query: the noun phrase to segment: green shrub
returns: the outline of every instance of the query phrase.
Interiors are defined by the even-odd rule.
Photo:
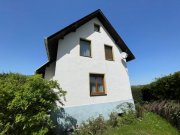
[[[61,89],[56,81],[49,81],[42,79],[40,75],[28,76],[17,74],[10,73],[8,74],[3,73],[5,74],[0,74],[0,134],[3,135],[8,135],[12,134],[17,135],[34,135],[38,134],[39,135],[43,135],[48,133],[49,129],[53,128],[54,126],[49,116],[51,111],[55,110],[57,108],[55,102],[58,101],[62,104],[61,97],[65,95],[65,91]],[[56,89],[56,93],[54,90],[52,89]]]
[[[106,121],[105,121],[103,116],[101,115],[100,115],[96,118],[91,118],[89,119],[85,122],[83,122],[79,129],[76,133],[82,135],[88,135],[86,134],[94,135],[98,135],[96,134],[100,135],[104,132],[103,131],[107,129],[107,125]]]
[[[136,109],[136,114],[137,118],[143,118],[144,109],[142,105],[138,104],[135,105]]]
[[[107,122],[109,126],[113,128],[118,127],[120,123],[119,122],[118,113],[116,112],[111,112],[109,116],[109,120]]]
[[[136,118],[136,114],[134,106],[134,104],[126,102],[125,103],[118,105],[117,108],[118,112],[122,111],[120,112],[122,112],[122,116],[120,118],[119,116],[119,121],[120,125],[129,124],[131,124]]]
[[[133,86],[131,87],[132,93],[133,98],[135,103],[143,103],[142,92],[142,90],[141,90],[143,86],[144,85],[140,85],[136,86]]]
[[[157,80],[153,82],[147,85],[146,85],[141,89],[142,91],[143,100],[145,101],[160,100],[180,100],[180,72],[176,72],[173,74],[171,74],[167,76],[165,76],[161,78],[155,79]]]
[[[139,103],[142,104],[147,101],[164,100],[180,100],[180,71],[178,72],[174,72],[176,73],[172,74],[159,78],[158,78],[153,82],[149,84],[145,85],[141,85],[133,86],[131,87],[132,91],[132,93],[135,103]]]
[[[112,128],[120,127],[124,125],[128,125],[136,121],[137,119],[136,114],[134,109],[134,105],[131,103],[124,103],[122,104],[117,106],[117,111],[115,112],[110,113],[109,118],[108,120],[104,120],[103,116],[102,115],[98,115],[100,116],[96,118],[91,118],[85,122],[83,122],[79,128],[75,133],[78,135],[88,135],[86,134],[95,135],[100,135],[104,133],[107,129]],[[118,116],[118,112],[121,111],[123,115],[122,116]]]

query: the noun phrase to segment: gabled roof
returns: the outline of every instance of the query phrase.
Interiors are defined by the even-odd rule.
[[[104,15],[100,9],[98,9],[92,13],[73,23],[59,31],[50,36],[45,39],[45,44],[48,57],[49,62],[48,62],[44,65],[38,69],[37,68],[36,73],[42,73],[42,71],[44,72],[45,67],[50,63],[56,60],[57,52],[58,43],[59,39],[63,39],[64,37],[65,36],[71,32],[76,31],[77,27],[78,28],[87,22],[96,17],[101,21],[102,25],[103,25],[114,40],[117,45],[119,46],[122,51],[127,53],[128,55],[127,59],[125,60],[129,61],[135,59],[135,58],[131,51],[130,50],[113,27]]]

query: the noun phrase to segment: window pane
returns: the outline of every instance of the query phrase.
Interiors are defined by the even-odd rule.
[[[90,42],[88,41],[81,40],[80,43],[80,55],[82,56],[86,56],[90,57],[91,53],[90,55]]]
[[[103,77],[98,77],[96,78],[97,80],[98,85],[97,83],[98,86],[98,92],[103,92]]]
[[[104,81],[104,75],[102,74],[90,74],[90,94],[93,95],[104,95],[105,94]]]
[[[90,89],[91,93],[96,93],[96,78],[92,76],[90,78]]]
[[[113,60],[112,47],[108,46],[105,46],[105,54],[106,60]]]

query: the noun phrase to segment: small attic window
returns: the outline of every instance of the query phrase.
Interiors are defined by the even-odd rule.
[[[94,31],[99,32],[100,32],[100,25],[96,24],[94,24]]]

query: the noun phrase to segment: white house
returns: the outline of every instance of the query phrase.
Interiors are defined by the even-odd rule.
[[[45,45],[48,57],[48,62],[35,71],[39,74],[43,74],[44,78],[49,80],[53,79],[58,81],[63,89],[67,91],[66,100],[64,108],[66,115],[71,117],[75,119],[77,123],[81,122],[88,119],[89,117],[96,116],[100,114],[104,115],[105,118],[107,118],[109,113],[114,110],[116,106],[124,102],[129,102],[133,103],[133,101],[126,62],[133,60],[135,57],[101,11],[102,10],[98,10],[90,14],[75,22],[45,39]]]

